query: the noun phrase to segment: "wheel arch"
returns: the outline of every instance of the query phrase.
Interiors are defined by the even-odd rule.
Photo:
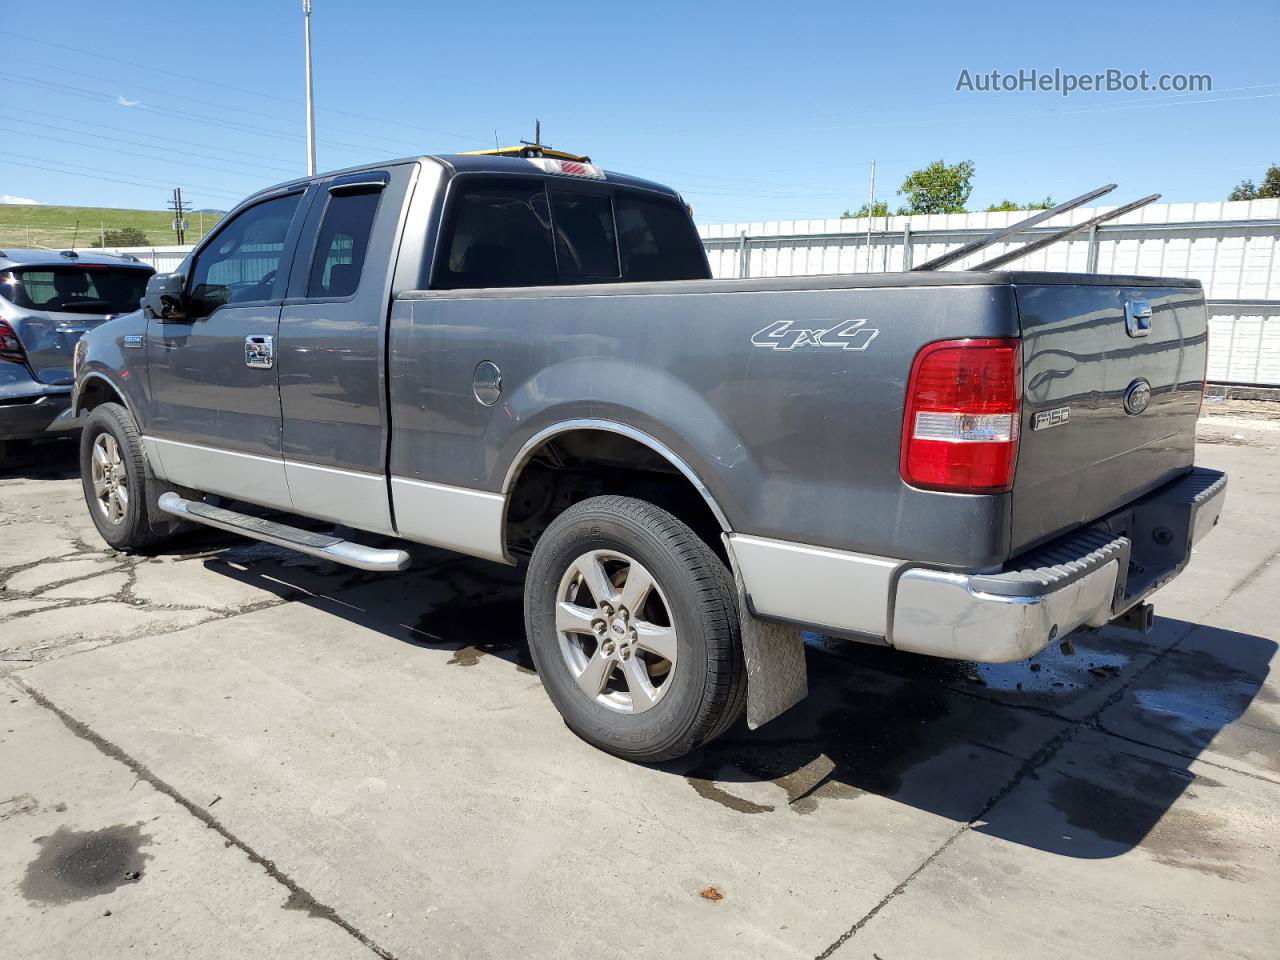
[[[551,441],[567,434],[601,432],[622,436],[647,448],[679,472],[699,495],[725,533],[733,532],[730,522],[714,494],[696,471],[664,442],[643,431],[617,421],[601,418],[574,418],[558,422],[540,430],[527,439],[508,466],[502,483],[501,492],[507,503],[504,512],[509,509],[511,495],[521,475],[535,455]]]
[[[76,416],[87,414],[94,408],[106,402],[117,402],[126,408],[135,421],[140,424],[136,413],[124,390],[103,372],[94,370],[83,374],[78,381],[75,388],[72,405]]]

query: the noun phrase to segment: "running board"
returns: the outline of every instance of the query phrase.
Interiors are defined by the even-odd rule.
[[[372,548],[334,537],[247,515],[203,502],[184,499],[170,490],[159,497],[157,503],[161,510],[173,516],[269,543],[305,554],[364,570],[378,572],[392,572],[407,569],[411,557],[403,550]]]

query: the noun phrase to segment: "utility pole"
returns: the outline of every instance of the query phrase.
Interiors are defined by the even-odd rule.
[[[307,174],[313,177],[316,173],[316,157],[313,92],[311,37],[311,15],[312,9],[311,0],[301,0],[304,16],[305,40],[306,119],[307,125]]]
[[[875,183],[876,161],[872,159],[871,164],[869,191],[869,197],[867,209],[867,228],[866,241],[867,263],[867,272],[871,273],[871,244],[872,222],[874,215],[875,193]]]
[[[173,220],[172,227],[176,234],[178,246],[185,244],[185,234],[187,226],[184,215],[187,211],[183,200],[181,188],[174,188],[173,197],[169,203],[169,207],[173,214]]]

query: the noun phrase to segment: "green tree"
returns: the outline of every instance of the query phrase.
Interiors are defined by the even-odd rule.
[[[1276,198],[1280,198],[1280,164],[1272,164],[1264,175],[1262,185],[1257,187],[1251,179],[1245,179],[1232,190],[1228,197],[1229,201]]]
[[[149,242],[145,232],[137,227],[130,226],[119,229],[107,230],[102,236],[91,243],[91,247],[104,247],[146,246]]]
[[[891,215],[888,203],[884,201],[876,201],[871,212],[871,216],[876,217],[886,217]],[[840,219],[863,218],[868,216],[868,204],[864,204],[855,212],[851,212],[846,209]]]
[[[972,191],[972,180],[975,168],[972,161],[962,161],[950,166],[940,159],[908,175],[897,193],[907,197],[907,203],[899,210],[899,214],[967,213],[965,206]]]
[[[1052,196],[1047,196],[1042,200],[1021,204],[1005,199],[996,204],[991,204],[986,208],[986,212],[1010,212],[1024,210],[1030,210],[1049,209],[1055,205]]]
[[[1280,164],[1273,164],[1268,169],[1264,177],[1263,183],[1258,192],[1259,199],[1274,198],[1280,198]]]
[[[1245,179],[1232,190],[1228,197],[1228,201],[1240,201],[1256,199],[1258,196],[1258,189],[1251,179]]]

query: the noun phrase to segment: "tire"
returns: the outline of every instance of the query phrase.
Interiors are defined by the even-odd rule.
[[[153,529],[149,505],[154,480],[147,465],[137,426],[128,410],[119,404],[108,402],[94,408],[80,436],[80,464],[82,483],[87,506],[99,534],[114,549],[129,552],[141,551],[156,544],[161,538]],[[108,491],[116,491],[117,497],[102,493],[104,480]],[[105,475],[100,466],[104,458],[110,462]],[[118,494],[121,489],[127,499],[123,504]],[[95,468],[95,457],[99,458],[99,467]]]
[[[530,561],[524,595],[526,628],[535,665],[544,687],[569,728],[583,740],[620,758],[652,764],[682,756],[719,736],[743,714],[746,696],[746,680],[734,583],[724,564],[684,522],[648,502],[620,495],[587,499],[563,512],[539,538]]]

